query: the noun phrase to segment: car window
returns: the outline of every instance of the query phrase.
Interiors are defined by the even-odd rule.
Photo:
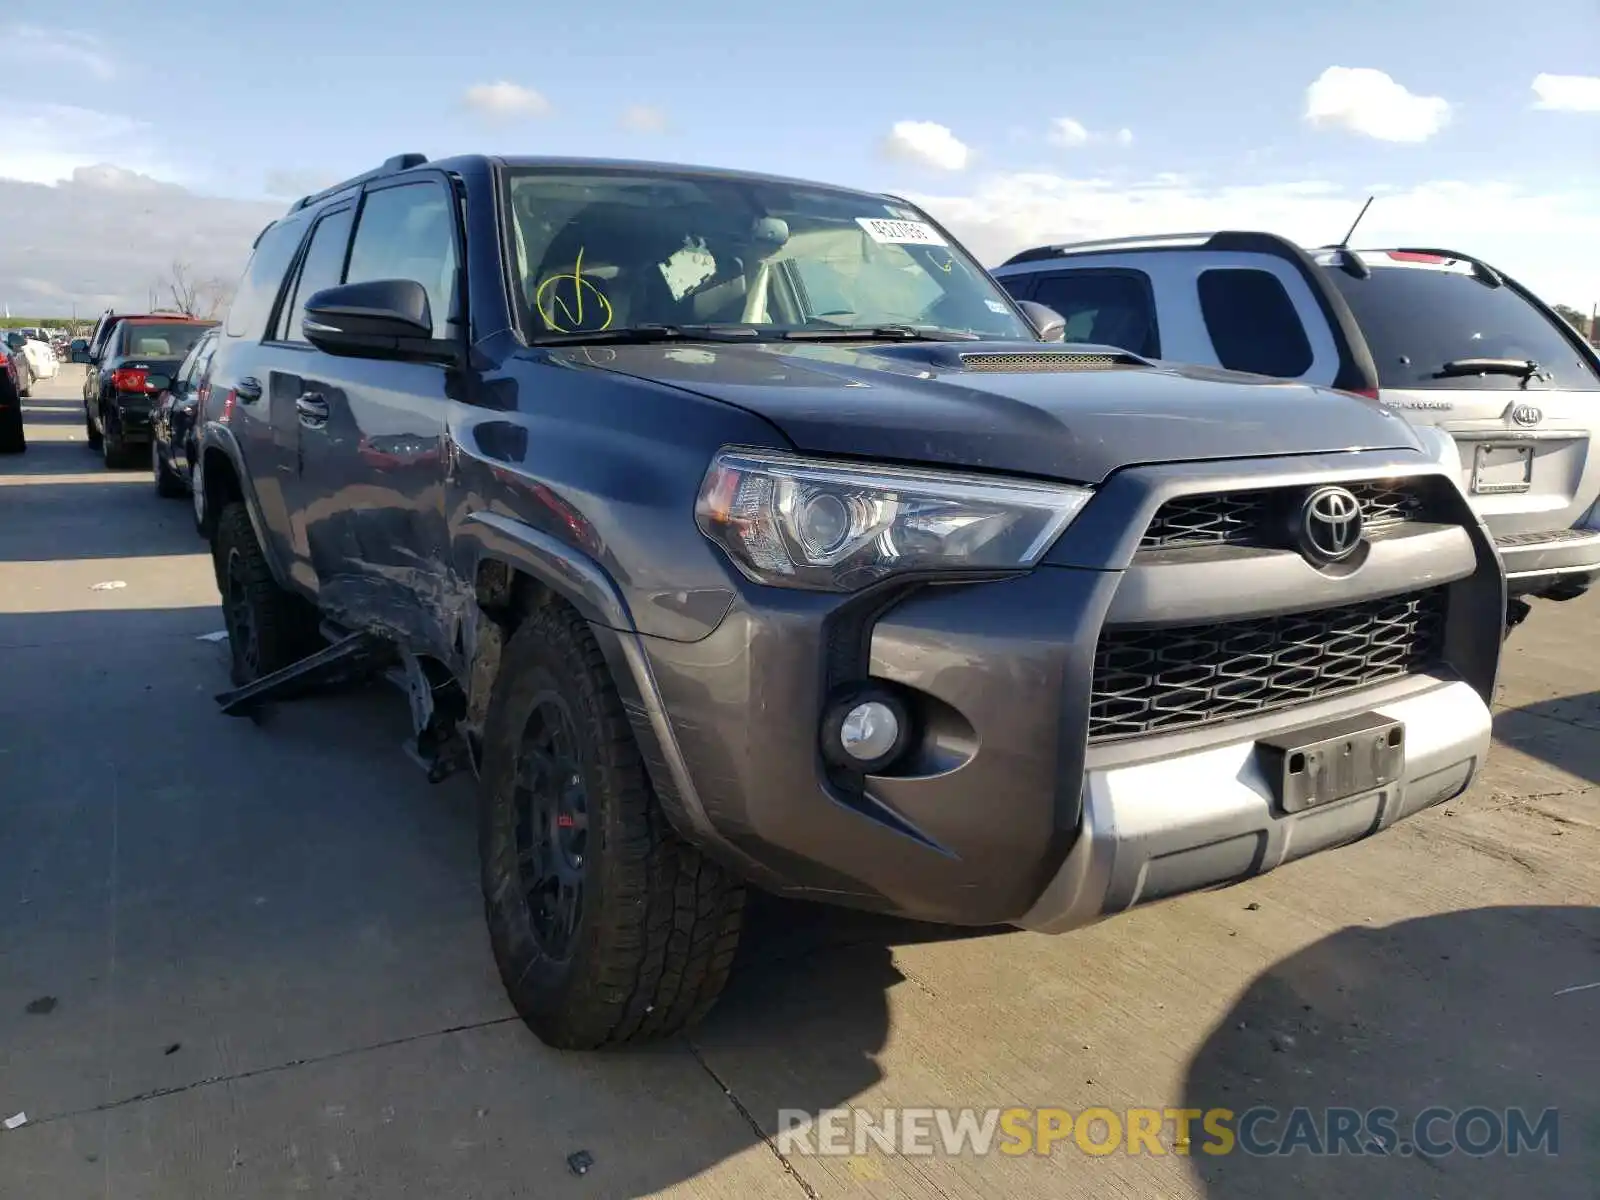
[[[1549,319],[1511,286],[1488,286],[1467,271],[1377,265],[1377,255],[1363,255],[1373,266],[1370,279],[1360,280],[1337,268],[1327,272],[1345,297],[1372,352],[1381,388],[1519,390],[1523,381],[1514,375],[1490,374],[1437,377],[1444,364],[1470,358],[1532,359],[1550,374],[1549,381],[1529,383],[1530,388],[1551,387],[1600,391],[1600,375]]]
[[[261,339],[264,335],[284,278],[299,246],[306,225],[303,220],[286,219],[268,228],[261,236],[252,254],[225,322],[227,336]]]
[[[183,359],[212,326],[195,322],[171,323],[138,321],[125,324],[117,338],[116,355],[155,359]]]
[[[884,324],[905,324],[996,338],[1036,340],[1036,336],[991,278],[916,209],[887,197],[819,186],[674,171],[669,168],[587,169],[520,167],[507,170],[505,201],[522,331],[530,341],[654,324],[734,325],[796,329],[868,329]]]
[[[1314,356],[1303,322],[1281,281],[1270,272],[1248,268],[1218,268],[1202,271],[1197,282],[1203,318],[1219,362],[1224,368],[1286,378],[1297,378],[1311,368]]]
[[[306,342],[303,330],[305,302],[316,292],[340,284],[353,221],[353,211],[346,208],[323,215],[314,228],[289,300],[284,306],[280,336],[283,341]]]
[[[1038,276],[1032,299],[1053,309],[1067,321],[1065,341],[1113,346],[1149,357],[1160,357],[1157,321],[1149,279],[1145,272],[1130,270],[1085,269],[1049,273]]]
[[[436,337],[448,337],[448,324],[453,315],[457,259],[455,230],[449,195],[439,184],[427,182],[380,189],[367,194],[361,207],[346,273],[346,282],[356,283],[380,280],[411,280],[421,284],[427,292]]]

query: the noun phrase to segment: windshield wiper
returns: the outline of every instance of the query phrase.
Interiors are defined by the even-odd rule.
[[[1536,361],[1528,359],[1490,358],[1466,358],[1448,361],[1434,374],[1434,378],[1454,378],[1467,376],[1492,374],[1507,375],[1521,378],[1524,387],[1531,380],[1537,378],[1549,379],[1549,375]]]
[[[764,332],[751,325],[680,325],[651,323],[561,334],[535,339],[530,344],[538,346],[557,346],[591,344],[647,344],[671,341],[703,341],[726,342],[754,341],[762,338]]]
[[[967,332],[899,324],[886,324],[874,326],[844,326],[785,330],[778,334],[783,340],[804,341],[854,341],[887,340],[918,341],[981,341],[979,335]]]

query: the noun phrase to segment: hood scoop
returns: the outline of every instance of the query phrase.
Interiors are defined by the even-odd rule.
[[[1066,372],[1108,370],[1123,367],[1145,367],[1150,365],[1146,360],[1127,352],[1094,349],[1089,351],[974,352],[959,355],[962,367],[969,371],[998,372]]]

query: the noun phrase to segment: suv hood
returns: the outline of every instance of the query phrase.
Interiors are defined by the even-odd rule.
[[[1199,367],[1149,364],[1115,349],[1042,343],[923,342],[880,345],[678,343],[560,348],[553,353],[555,362],[661,382],[740,407],[770,420],[803,452],[986,469],[1095,485],[1123,467],[1161,462],[1294,455],[1346,450],[1422,449],[1408,423],[1376,404],[1348,394],[1279,380]],[[982,355],[1018,355],[1020,364],[970,362]],[[1083,366],[1085,355],[1113,358],[1111,365]]]

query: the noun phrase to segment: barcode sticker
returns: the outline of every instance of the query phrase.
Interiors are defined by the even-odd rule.
[[[913,245],[946,246],[947,242],[931,225],[922,221],[859,217],[856,221],[872,239],[881,244],[909,244]]]

